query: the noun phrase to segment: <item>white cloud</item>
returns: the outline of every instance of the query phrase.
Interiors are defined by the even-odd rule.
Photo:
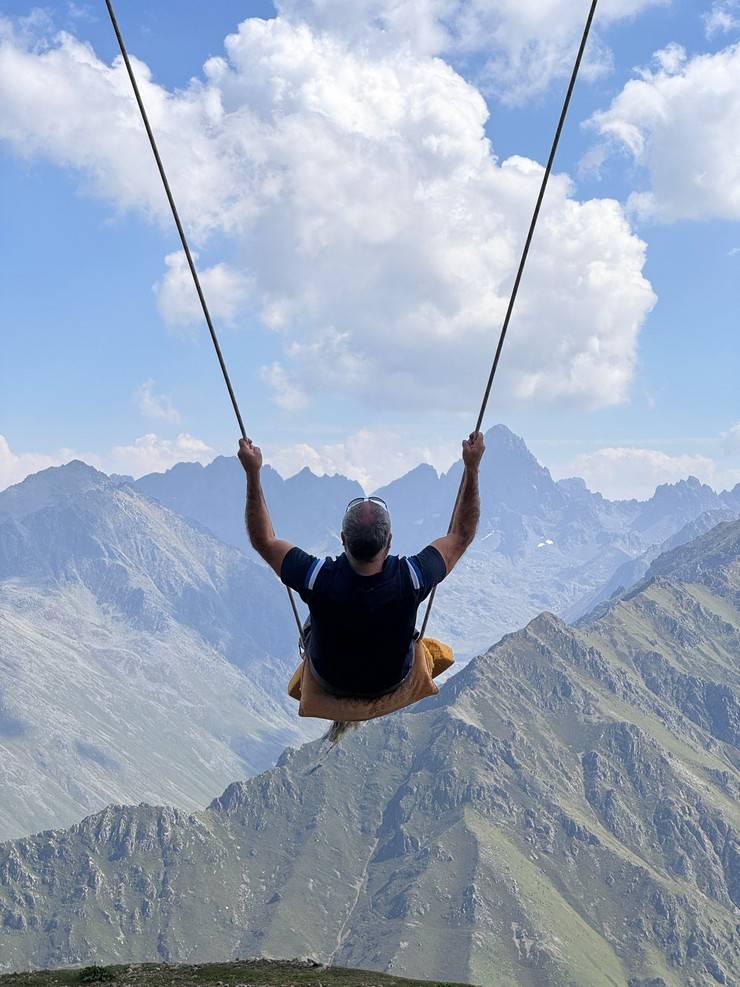
[[[6,438],[0,434],[0,491],[23,480],[30,475],[50,467],[63,465],[75,459],[79,459],[108,474],[116,473],[138,477],[146,473],[164,471],[179,462],[199,462],[206,464],[216,456],[217,452],[201,440],[184,432],[173,439],[165,439],[152,433],[139,437],[129,445],[119,445],[100,454],[80,452],[70,449],[63,449],[52,452],[17,452],[12,450]]]
[[[317,444],[300,443],[272,450],[269,462],[284,476],[289,476],[307,466],[316,474],[341,474],[359,482],[368,493],[399,477],[423,462],[431,464],[441,471],[447,470],[460,454],[459,443],[443,441],[427,444],[410,441],[407,434],[392,428],[369,429],[364,428],[337,442]]]
[[[657,449],[618,447],[614,448],[603,448],[591,453],[580,454],[571,463],[567,472],[571,475],[581,476],[590,488],[611,499],[649,499],[659,484],[674,483],[693,475],[716,489],[730,488],[740,481],[740,469],[727,469],[720,467],[712,458],[702,455],[670,455]]]
[[[169,326],[202,326],[204,316],[183,250],[165,256],[166,272],[154,287],[158,311]],[[239,315],[244,312],[251,286],[250,278],[224,263],[218,263],[197,273],[212,317],[218,321],[231,326],[235,324]],[[197,263],[197,253],[193,258]]]
[[[315,29],[337,35],[352,44],[384,49],[394,45],[418,55],[442,55],[456,65],[473,70],[492,96],[516,103],[545,90],[552,80],[570,73],[589,7],[587,0],[577,4],[570,0],[352,0],[276,0],[277,9],[291,21],[304,20]],[[599,31],[616,21],[636,14],[648,7],[663,4],[671,0],[601,0],[583,72],[595,76],[611,67],[611,55]]]
[[[174,439],[161,438],[152,432],[138,438],[130,445],[116,446],[103,457],[105,465],[106,472],[123,474],[138,477],[147,473],[164,471],[179,462],[199,462],[207,465],[216,455],[216,451],[201,440],[187,433],[181,433]]]
[[[272,365],[261,367],[261,377],[272,390],[275,403],[286,411],[296,411],[304,408],[309,403],[305,393],[279,362],[274,362]]]
[[[6,437],[0,434],[0,491],[22,481],[28,475],[53,466],[57,466],[76,458],[74,452],[68,449],[62,449],[52,453],[25,452],[19,453],[12,451]]]
[[[631,204],[637,213],[666,221],[681,219],[740,218],[740,155],[736,152],[740,142],[740,45],[733,45],[713,54],[703,54],[690,58],[681,46],[672,45],[655,55],[655,68],[642,70],[639,78],[631,80],[605,110],[594,115],[589,123],[605,140],[607,148],[624,152],[645,169],[649,180],[649,189],[632,197]]]
[[[135,64],[186,224],[200,242],[217,233],[239,262],[210,268],[215,309],[229,320],[246,304],[278,337],[283,350],[280,372],[297,392],[347,394],[372,406],[434,406],[470,411],[472,392],[482,388],[542,171],[539,164],[517,156],[499,162],[485,136],[486,106],[478,91],[441,60],[394,43],[351,47],[342,33],[321,32],[284,18],[246,21],[226,41],[227,57],[208,61],[204,79],[173,93],[152,82],[146,66]],[[567,175],[552,180],[497,385],[498,400],[565,401],[589,407],[619,403],[628,397],[639,333],[655,297],[642,272],[646,246],[632,232],[620,205],[614,200],[577,201]],[[90,189],[121,209],[135,208],[170,223],[162,193],[120,62],[110,67],[68,34],[39,47],[21,39],[5,22],[0,49],[0,135],[23,153],[48,157],[83,174]],[[175,320],[190,317],[194,297],[178,255],[171,255],[157,294],[163,314]],[[565,3],[546,4],[549,18],[566,17]],[[624,0],[609,8],[624,15],[641,4]],[[524,8],[537,24],[537,5],[511,3],[505,9]]]
[[[718,34],[728,33],[740,27],[740,0],[715,0],[709,12],[704,15],[705,29],[707,37],[711,38]]]
[[[147,417],[175,424],[181,423],[182,417],[179,411],[175,408],[170,395],[160,394],[155,393],[156,380],[148,379],[134,392],[134,400],[141,414]]]

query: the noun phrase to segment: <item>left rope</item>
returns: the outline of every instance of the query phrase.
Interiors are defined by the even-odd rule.
[[[247,438],[245,427],[228,371],[189,245],[150,123],[111,0],[105,0],[106,5],[139,110],[164,188],[195,287],[223,377],[242,437]],[[292,610],[300,638],[303,643],[303,629],[295,600],[291,589],[286,586]]]

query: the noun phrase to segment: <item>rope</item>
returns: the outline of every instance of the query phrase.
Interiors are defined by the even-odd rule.
[[[247,435],[241,414],[200,280],[169,183],[156,141],[141,95],[111,0],[105,0],[106,5],[131,84],[133,91],[157,166],[192,277],[223,377],[242,437],[246,439]],[[286,587],[301,641],[303,642],[303,628],[291,588]]]
[[[562,134],[599,0],[592,1],[553,141],[521,257],[477,419],[474,432],[479,432],[483,422],[527,261]],[[111,1],[105,0],[106,5],[153,153],[198,296],[242,437],[247,437],[241,414],[197,271],[155,139]],[[292,590],[287,588],[291,607],[302,643],[303,630]],[[424,636],[436,595],[436,586],[430,596],[419,636]],[[460,501],[465,477],[464,473],[456,497],[448,532],[452,530]]]
[[[474,431],[479,432],[483,422],[511,319],[545,195],[578,76],[599,0],[592,0],[585,26],[548,159],[509,301]],[[436,586],[430,596],[419,637],[424,637],[436,594]],[[460,501],[465,477],[464,473],[456,497],[448,532],[452,530]]]

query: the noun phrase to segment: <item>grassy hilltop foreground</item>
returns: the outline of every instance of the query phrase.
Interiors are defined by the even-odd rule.
[[[308,961],[294,961],[249,960],[220,964],[176,966],[161,964],[127,965],[112,967],[97,966],[71,970],[44,971],[0,976],[0,987],[70,987],[88,984],[107,984],[125,987],[230,987],[319,987],[423,987],[464,987],[453,983],[410,980],[371,972],[328,967]]]

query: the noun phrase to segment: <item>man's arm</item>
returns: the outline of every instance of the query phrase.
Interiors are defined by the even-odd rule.
[[[485,449],[484,439],[482,433],[472,433],[469,439],[463,441],[463,459],[465,467],[460,495],[450,531],[445,537],[435,540],[432,544],[443,556],[449,574],[474,539],[480,518],[480,503],[478,479],[479,465]]]
[[[245,470],[247,478],[247,494],[245,518],[247,530],[252,546],[280,577],[282,564],[286,555],[294,546],[288,542],[277,538],[274,531],[262,488],[261,481],[262,454],[260,448],[253,445],[251,439],[241,439],[239,443],[239,458]]]

